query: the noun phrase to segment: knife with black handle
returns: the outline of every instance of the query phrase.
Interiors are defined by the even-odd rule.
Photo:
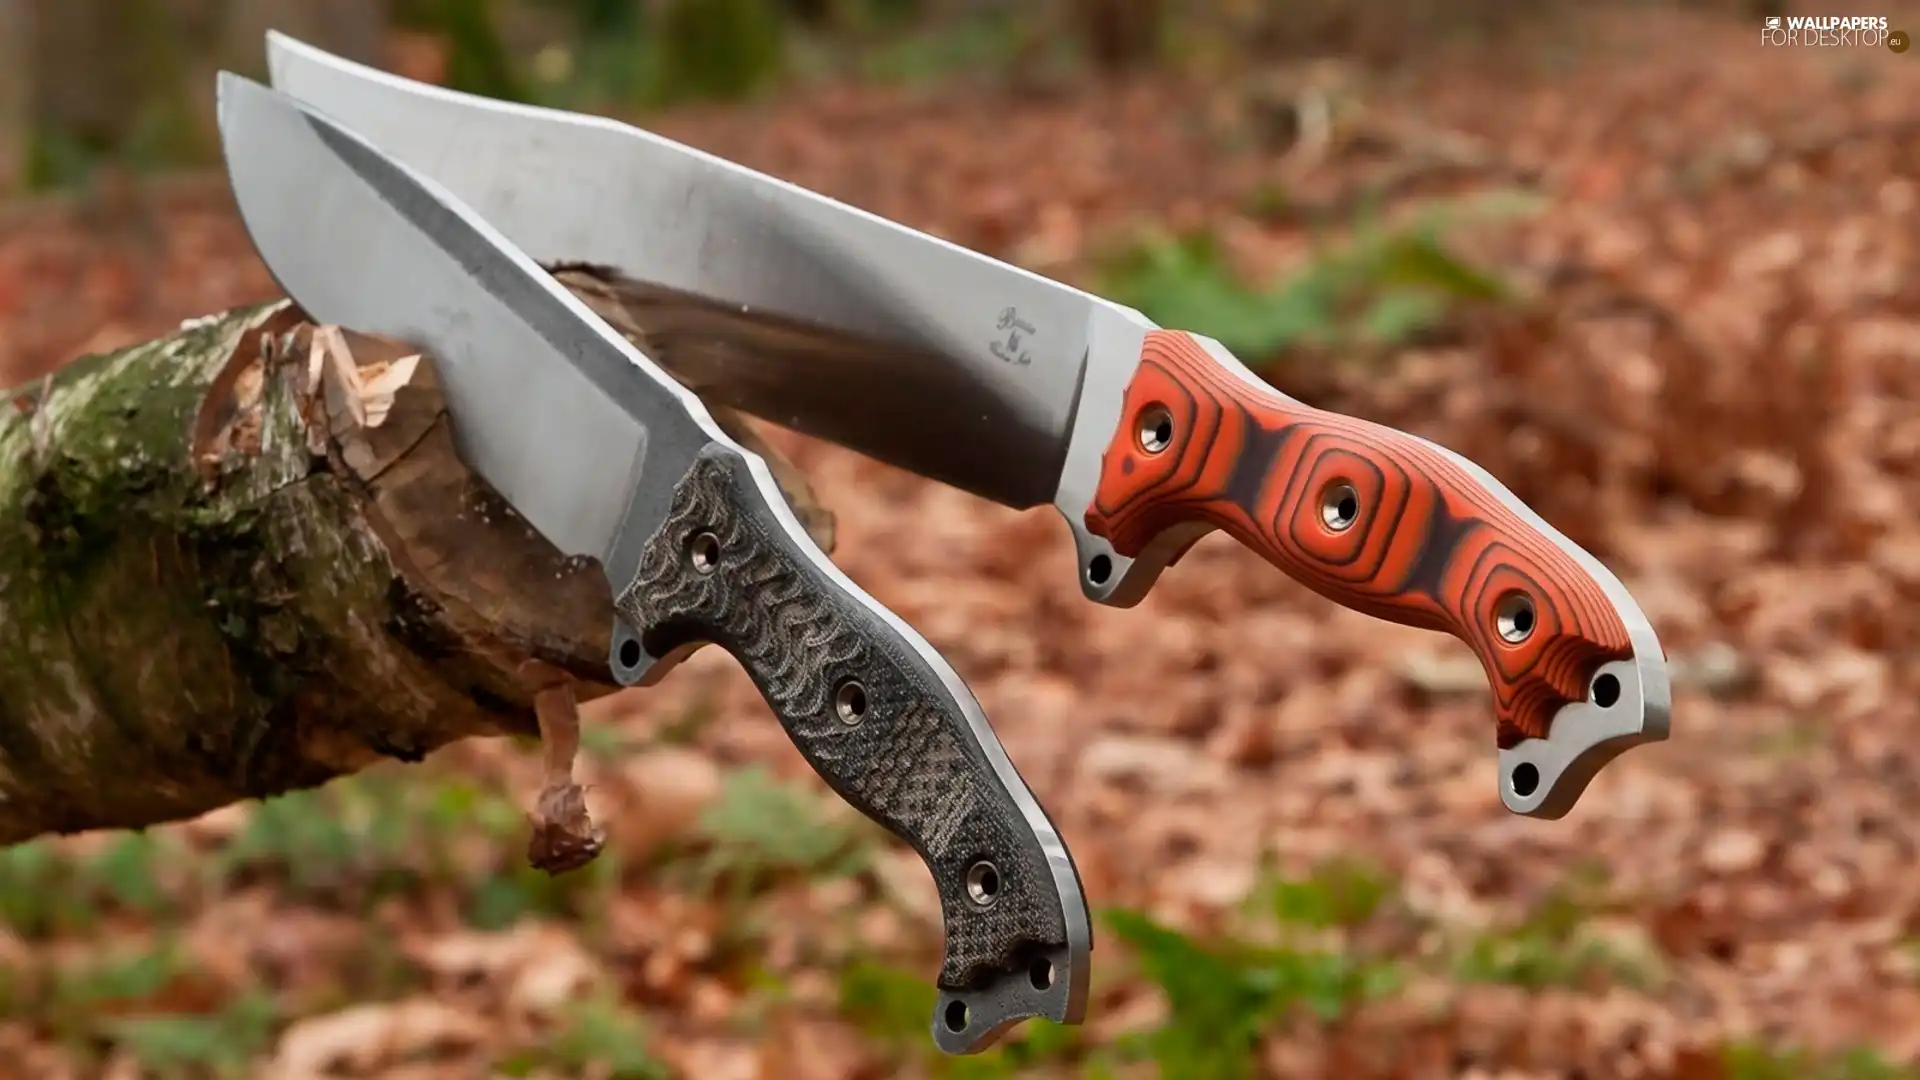
[[[622,684],[653,684],[694,648],[716,643],[742,664],[805,759],[841,798],[915,848],[933,874],[945,918],[946,946],[932,1035],[947,1052],[974,1053],[1026,1017],[1074,1023],[1083,1018],[1091,937],[1086,905],[1068,850],[1003,750],[971,692],[930,644],[836,569],[798,523],[763,460],[727,436],[702,404],[454,196],[308,106],[237,75],[220,76],[219,121],[232,188],[255,248],[288,295],[315,320],[412,342],[434,357],[465,461],[550,541],[567,553],[597,559],[608,576],[618,617],[610,662]]]

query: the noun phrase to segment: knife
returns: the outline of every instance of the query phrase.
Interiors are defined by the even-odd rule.
[[[1516,814],[1563,817],[1604,764],[1631,746],[1667,738],[1671,700],[1665,654],[1651,625],[1620,580],[1471,460],[1410,433],[1308,406],[1266,385],[1212,338],[1156,326],[1139,312],[611,119],[495,101],[399,78],[270,32],[269,64],[275,86],[350,123],[383,149],[445,184],[537,260],[608,266],[634,283],[650,352],[681,380],[717,401],[1018,509],[1052,504],[1072,530],[1086,597],[1130,607],[1199,536],[1221,529],[1321,596],[1380,619],[1449,633],[1471,647],[1491,683],[1502,802]]]
[[[454,196],[295,99],[228,72],[218,78],[219,123],[233,194],[257,251],[283,289],[313,319],[414,342],[435,357],[465,460],[557,548],[599,560],[614,590],[617,619],[610,663],[621,684],[651,684],[703,642],[721,645],[743,665],[806,760],[843,799],[914,847],[934,875],[945,919],[946,949],[932,1029],[937,1044],[949,1053],[978,1052],[1022,1019],[1038,1016],[1072,1024],[1083,1019],[1091,937],[1085,899],[1066,847],[1008,759],[969,690],[936,650],[833,566],[795,519],[764,461],[727,437],[702,404]]]

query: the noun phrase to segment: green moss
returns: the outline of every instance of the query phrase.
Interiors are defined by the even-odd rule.
[[[356,615],[385,605],[384,552],[355,529],[337,527],[357,512],[343,478],[314,473],[293,401],[271,389],[261,405],[262,455],[219,483],[209,484],[189,457],[187,440],[205,391],[257,308],[231,314],[173,338],[110,356],[86,357],[63,371],[38,416],[0,419],[0,694],[0,770],[44,778],[8,791],[41,804],[0,816],[77,828],[109,822],[165,820],[222,805],[235,797],[310,787],[334,775],[307,758],[296,721],[299,710],[338,707],[338,715],[378,715],[379,702],[326,698],[378,692],[345,675],[369,644]],[[161,772],[169,784],[120,785],[130,770]]]
[[[65,672],[105,724],[92,724],[64,770],[73,776],[118,777],[135,765],[177,778],[175,790],[141,784],[113,794],[119,813],[143,817],[164,813],[181,800],[181,789],[199,789],[210,806],[234,791],[262,791],[255,762],[274,723],[265,702],[284,702],[288,687],[273,682],[289,658],[273,646],[289,639],[260,629],[294,594],[285,581],[274,580],[274,538],[261,524],[273,515],[241,493],[206,485],[190,460],[185,435],[244,315],[185,333],[182,337],[110,357],[89,358],[64,375],[50,398],[46,453],[35,456],[30,491],[17,506],[30,550],[15,549],[0,556],[36,560],[43,641],[64,640]],[[43,710],[77,700],[58,701],[34,692]],[[176,672],[192,672],[191,686],[182,686]],[[206,589],[181,588],[197,579]]]
[[[164,345],[152,345],[109,356],[86,357],[70,366],[29,416],[14,412],[0,427],[0,631],[0,748],[7,770],[60,779],[37,786],[46,818],[58,828],[83,828],[111,801],[139,799],[138,792],[92,789],[87,778],[122,778],[130,767],[172,769],[181,763],[156,749],[139,729],[143,719],[165,706],[140,694],[154,690],[153,668],[192,640],[194,613],[167,602],[173,594],[158,585],[167,572],[170,512],[188,497],[186,448],[177,444],[199,399],[190,388],[195,358],[219,351],[203,338],[196,353],[175,366],[189,369],[188,379],[169,369]],[[52,730],[81,732],[82,740],[62,742],[47,735]],[[109,722],[79,726],[70,719],[91,713]]]

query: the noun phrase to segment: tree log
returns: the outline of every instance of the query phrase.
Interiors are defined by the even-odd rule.
[[[72,364],[0,405],[0,844],[91,829],[141,827],[195,816],[230,803],[318,785],[388,757],[411,761],[462,737],[541,733],[554,699],[589,699],[612,692],[606,658],[614,609],[598,566],[563,557],[460,462],[429,358],[407,359],[405,346],[314,327],[288,302],[197,319],[172,336]],[[831,551],[832,523],[797,472],[739,417],[715,408],[716,420],[769,461],[814,538]],[[617,291],[580,294],[625,333]]]

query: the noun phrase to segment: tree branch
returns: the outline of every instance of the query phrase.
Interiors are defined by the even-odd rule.
[[[430,358],[409,359],[404,345],[316,328],[287,302],[200,319],[171,337],[79,361],[0,404],[0,844],[93,828],[140,827],[194,816],[238,800],[313,786],[389,757],[412,761],[461,737],[543,733],[534,700],[544,693],[548,720],[605,693],[612,606],[599,568],[564,558],[461,464]],[[730,432],[767,457],[815,539],[831,551],[832,523],[797,472],[740,417],[713,410]],[[581,294],[618,328],[636,338],[613,296]],[[550,782],[563,787],[570,750],[549,760]]]

